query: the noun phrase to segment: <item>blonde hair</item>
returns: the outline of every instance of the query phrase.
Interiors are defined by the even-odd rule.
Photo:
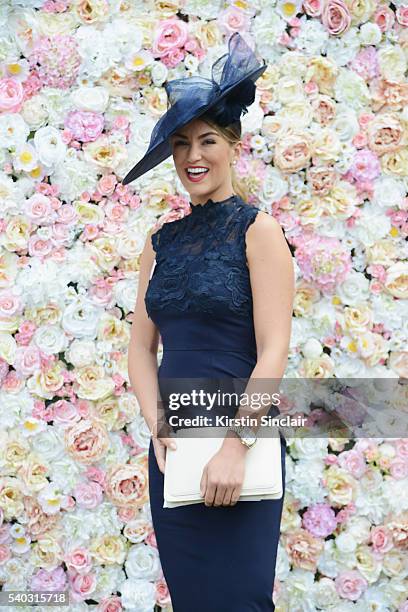
[[[225,127],[219,125],[211,116],[204,113],[204,114],[199,117],[206,123],[213,129],[218,132],[221,136],[227,140],[229,144],[233,145],[239,142],[241,138],[241,123],[238,121]],[[231,167],[231,172],[232,186],[235,193],[243,200],[247,203],[248,196],[248,192],[247,188],[242,181],[240,181],[234,170],[233,164]]]

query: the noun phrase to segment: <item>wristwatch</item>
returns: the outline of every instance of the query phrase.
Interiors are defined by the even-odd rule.
[[[256,443],[257,439],[256,433],[249,427],[245,426],[237,425],[231,425],[227,428],[237,434],[243,444],[249,448],[251,448]]]

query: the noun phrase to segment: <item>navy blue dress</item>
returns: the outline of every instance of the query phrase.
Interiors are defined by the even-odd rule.
[[[156,256],[156,264],[146,292],[145,301],[148,314],[159,330],[163,345],[163,356],[158,372],[159,390],[161,379],[181,378],[228,377],[249,378],[257,360],[249,269],[247,265],[245,235],[260,209],[246,203],[237,195],[222,201],[208,200],[205,204],[191,205],[191,213],[179,220],[166,223],[151,236]],[[164,477],[158,467],[152,442],[149,444],[149,487],[152,518],[162,568],[171,596],[174,612],[270,612],[274,610],[272,596],[283,500],[238,501],[235,506],[206,506],[202,503],[172,508],[163,508],[163,493]],[[281,438],[281,464],[283,483],[285,476],[285,441]]]

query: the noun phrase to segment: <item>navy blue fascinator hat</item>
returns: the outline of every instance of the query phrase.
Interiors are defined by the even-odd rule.
[[[266,69],[266,63],[260,64],[255,55],[237,31],[228,40],[228,53],[220,57],[212,66],[211,79],[195,76],[171,80],[164,84],[170,106],[167,111],[154,126],[148,149],[144,156],[128,173],[122,181],[123,186],[130,183],[166,159],[172,154],[170,138],[172,134],[192,120],[207,112],[211,113],[211,117],[221,126],[225,127],[238,121],[255,99],[256,81]]]

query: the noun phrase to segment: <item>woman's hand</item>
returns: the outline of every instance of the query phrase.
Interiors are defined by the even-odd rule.
[[[165,470],[165,464],[167,447],[173,450],[177,448],[176,442],[172,436],[170,429],[166,423],[156,421],[151,430],[153,447],[158,465],[160,471],[164,474]],[[158,431],[160,431],[160,437],[158,437]],[[167,431],[168,435],[164,436]]]
[[[223,445],[204,467],[200,485],[201,494],[204,498],[204,502],[206,506],[234,506],[237,502],[241,493],[245,472],[245,460],[248,450],[239,440],[225,439]]]

